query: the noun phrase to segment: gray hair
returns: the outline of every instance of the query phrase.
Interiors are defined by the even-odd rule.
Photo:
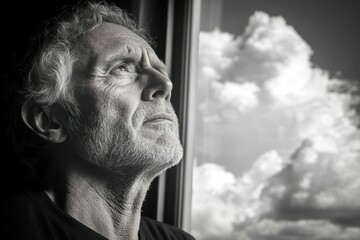
[[[104,2],[96,3],[88,2],[78,6],[69,14],[62,14],[62,20],[56,19],[52,26],[48,26],[43,35],[44,40],[38,51],[37,55],[33,59],[30,65],[30,69],[27,76],[24,90],[27,98],[32,98],[36,103],[47,106],[58,103],[65,106],[74,102],[72,91],[71,78],[73,67],[76,60],[76,51],[75,46],[78,39],[87,32],[91,31],[104,22],[117,24],[125,27],[134,32],[149,42],[149,39],[143,30],[139,30],[136,23],[131,16],[121,9],[114,5],[110,5]]]
[[[78,39],[86,33],[93,30],[104,22],[117,24],[127,28],[137,34],[151,45],[151,41],[147,34],[144,30],[138,28],[136,22],[132,16],[116,6],[103,2],[94,3],[90,2],[83,2],[49,22],[44,30],[34,38],[32,44],[26,57],[21,79],[15,83],[15,89],[17,93],[13,100],[10,116],[9,132],[14,142],[14,149],[18,154],[25,167],[26,173],[30,179],[36,179],[40,177],[42,170],[46,165],[46,159],[43,158],[42,151],[44,142],[26,127],[21,118],[21,106],[27,101],[31,100],[42,106],[50,106],[59,107],[71,113],[76,113],[77,105],[74,99],[73,89],[71,79],[73,68],[76,61],[76,46]]]

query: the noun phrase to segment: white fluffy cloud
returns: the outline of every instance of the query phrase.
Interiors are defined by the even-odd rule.
[[[192,232],[197,239],[232,239],[237,225],[241,225],[256,218],[260,213],[264,207],[260,201],[260,194],[266,183],[269,178],[283,169],[285,163],[276,151],[271,151],[260,157],[254,164],[253,168],[243,176],[241,178],[237,178],[223,167],[213,163],[206,163],[196,168],[194,172],[193,199],[193,217],[193,230]]]
[[[201,100],[200,109],[205,114],[204,118],[217,119],[213,116],[230,117],[238,112],[244,112],[257,106],[258,102],[257,93],[259,90],[258,86],[254,83],[247,82],[241,83],[234,82],[228,74],[233,73],[234,65],[237,61],[239,53],[239,45],[241,41],[235,40],[233,35],[216,30],[211,33],[200,33],[199,60],[198,76],[199,88],[204,89],[198,93],[198,98]]]
[[[333,240],[357,240],[360,235],[360,227],[344,226],[338,225],[326,219],[307,219],[310,214],[305,212],[298,220],[278,220],[262,216],[260,215],[270,209],[272,210],[260,196],[263,188],[268,183],[272,176],[279,174],[283,169],[285,162],[280,158],[276,152],[272,151],[263,155],[254,164],[253,168],[247,174],[237,179],[233,174],[217,164],[210,163],[204,164],[195,169],[194,176],[193,221],[193,229],[192,234],[198,239],[249,240],[310,240],[314,239]],[[286,191],[286,187],[278,187],[277,192],[282,194]]]
[[[199,56],[199,94],[197,99],[202,120],[206,122],[215,120],[219,122],[239,121],[243,127],[259,124],[270,127],[269,122],[277,122],[279,134],[288,138],[298,146],[291,149],[276,148],[261,155],[249,171],[238,177],[225,168],[213,163],[206,163],[195,167],[193,199],[193,233],[200,239],[250,239],[254,240],[267,239],[359,239],[360,228],[339,226],[330,221],[340,220],[348,222],[352,219],[360,219],[360,177],[360,133],[354,122],[355,111],[349,107],[354,99],[348,94],[337,91],[338,87],[345,83],[339,79],[331,79],[326,71],[314,67],[311,61],[312,49],[282,17],[271,17],[262,12],[256,12],[250,19],[244,34],[238,37],[218,31],[200,33]],[[251,116],[265,116],[264,121],[257,119],[256,123],[247,120]],[[270,138],[264,126],[264,141],[277,141]],[[295,220],[275,220],[279,218]]]
[[[198,78],[199,86],[202,90],[198,97],[201,103],[201,110],[206,116],[223,113],[223,110],[227,112],[226,116],[232,116],[237,112],[244,113],[258,105],[258,98],[260,87],[267,94],[284,104],[298,103],[309,99],[313,94],[319,94],[319,89],[324,91],[327,78],[323,78],[321,72],[314,71],[309,60],[312,52],[310,48],[291,26],[287,26],[283,18],[271,18],[263,12],[257,12],[251,18],[243,36],[235,38],[233,35],[216,30],[212,32],[200,32]],[[291,81],[292,87],[287,87]],[[229,114],[233,110],[235,113]]]
[[[355,240],[359,239],[360,233],[360,229],[356,227],[342,227],[325,220],[308,220],[286,221],[277,221],[266,219],[258,222],[248,227],[246,231],[247,236],[251,239],[256,240],[325,240]],[[240,240],[242,238],[236,238]]]
[[[236,181],[234,175],[218,165],[214,164],[206,164],[194,170],[194,180],[193,191],[196,192],[193,199],[193,209],[197,209],[193,213],[193,234],[204,239],[211,237],[216,237],[229,235],[233,230],[233,223],[236,222],[237,213],[233,211],[233,207],[229,208],[227,204],[227,195]]]

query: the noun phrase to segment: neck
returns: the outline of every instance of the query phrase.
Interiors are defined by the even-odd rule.
[[[55,194],[55,202],[60,204],[65,211],[71,216],[77,220],[110,240],[115,239],[119,239],[134,240],[138,239],[138,235],[141,213],[141,207],[147,191],[152,179],[144,177],[143,174],[131,174],[132,171],[124,171],[126,174],[117,173],[117,174],[106,173],[101,176],[94,177],[94,174],[88,174],[83,172],[71,170],[68,170],[64,175],[67,183],[61,194]]]

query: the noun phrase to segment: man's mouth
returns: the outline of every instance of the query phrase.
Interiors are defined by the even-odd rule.
[[[173,115],[169,114],[161,113],[160,114],[156,114],[149,116],[151,117],[146,118],[143,124],[148,124],[165,123],[174,123],[174,119]]]

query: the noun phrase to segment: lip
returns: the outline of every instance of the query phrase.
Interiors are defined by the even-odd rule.
[[[149,116],[151,117],[146,118],[143,124],[152,123],[158,123],[169,122],[173,123],[174,121],[174,119],[172,115],[168,114],[160,113],[161,114],[156,114]]]

